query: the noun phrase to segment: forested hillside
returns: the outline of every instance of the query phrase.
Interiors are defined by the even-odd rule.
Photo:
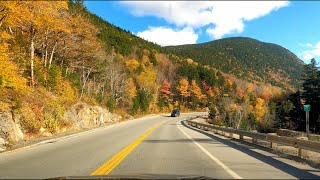
[[[168,112],[174,108],[180,108],[184,111],[191,109],[201,109],[205,107],[208,101],[202,86],[201,78],[189,79],[176,72],[185,66],[179,64],[186,60],[171,54],[164,54],[160,46],[143,40],[102,20],[102,19],[86,10],[81,1],[74,2],[70,1],[53,2],[49,1],[0,1],[0,30],[1,35],[0,44],[1,55],[0,72],[0,138],[5,139],[8,143],[17,141],[22,139],[21,132],[28,138],[46,131],[51,134],[57,133],[77,126],[69,118],[71,107],[76,107],[76,112],[82,112],[84,108],[95,114],[84,125],[94,121],[101,116],[84,105],[74,105],[83,101],[89,105],[99,105],[125,118],[129,115],[136,115],[149,113]],[[197,73],[197,66],[189,66]],[[222,76],[220,82],[224,82]]]
[[[282,100],[287,93],[281,88],[267,84],[257,84],[227,75],[214,68],[200,64],[188,57],[182,57],[166,51],[166,49],[137,37],[130,33],[112,25],[87,10],[81,1],[62,1],[58,2],[48,1],[0,1],[0,8],[0,137],[6,140],[8,145],[24,138],[23,136],[14,136],[15,131],[23,133],[25,138],[43,136],[43,132],[47,131],[51,134],[57,133],[78,127],[70,116],[76,114],[75,120],[84,119],[82,124],[95,124],[102,114],[108,111],[120,115],[125,119],[131,117],[150,113],[169,112],[174,108],[178,108],[185,112],[189,110],[205,110],[208,106],[219,105],[224,108],[224,118],[217,123],[233,122],[239,127],[247,129],[273,127],[275,119],[275,108],[273,102]],[[92,113],[87,118],[82,117],[81,112]]]
[[[255,39],[240,37],[236,37],[234,38],[227,38],[201,44],[166,47],[171,51],[184,57],[188,57],[202,64],[214,67],[226,73],[232,74],[241,79],[245,79],[251,81],[255,80],[260,82],[267,83],[289,89],[296,88],[301,84],[300,80],[303,72],[303,62],[288,50],[278,45],[274,44],[261,42]]]

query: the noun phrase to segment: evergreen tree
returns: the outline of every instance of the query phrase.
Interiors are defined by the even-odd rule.
[[[319,111],[320,105],[320,81],[320,73],[318,67],[316,66],[317,64],[316,59],[312,58],[310,64],[305,65],[305,74],[303,86],[303,91],[302,96],[305,101],[306,104],[310,104],[311,108],[310,115],[310,131],[313,132],[320,132],[320,127],[319,129],[320,122],[319,118],[320,119],[319,115],[320,115]]]
[[[308,103],[315,103],[319,101],[319,71],[317,67],[316,66],[317,64],[315,59],[313,58],[310,63],[310,64],[305,65],[305,74],[303,86],[303,98],[305,98],[307,104]]]

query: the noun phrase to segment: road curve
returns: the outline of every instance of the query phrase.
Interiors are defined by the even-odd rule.
[[[282,158],[256,147],[215,135],[211,133],[192,128],[185,124],[183,121],[186,117],[204,113],[191,113],[189,114],[183,114],[178,118],[172,118],[167,116],[159,115],[142,118],[114,125],[77,136],[43,144],[19,151],[5,154],[0,154],[0,178],[47,178],[67,176],[89,176],[99,168],[107,167],[106,162],[111,161],[119,156],[118,160],[113,166],[108,173],[111,176],[121,176],[126,175],[130,176],[149,175],[163,177],[163,175],[170,177],[201,176],[220,179],[243,178],[265,179],[280,178],[290,179],[295,178],[312,178],[319,179],[320,175],[319,169],[314,169],[306,165]]]

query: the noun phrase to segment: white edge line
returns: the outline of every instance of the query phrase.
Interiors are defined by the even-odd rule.
[[[179,123],[178,121],[177,125],[180,131],[184,134],[197,146],[207,155],[214,161],[219,165],[228,173],[234,178],[237,179],[244,179],[236,173],[223,163],[209,152],[202,146],[192,138],[184,131],[180,128]],[[180,122],[181,124],[181,121]]]

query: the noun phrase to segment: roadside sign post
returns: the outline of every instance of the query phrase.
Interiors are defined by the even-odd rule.
[[[307,137],[309,137],[309,111],[311,110],[310,105],[304,105],[304,111],[306,111],[306,129]]]

